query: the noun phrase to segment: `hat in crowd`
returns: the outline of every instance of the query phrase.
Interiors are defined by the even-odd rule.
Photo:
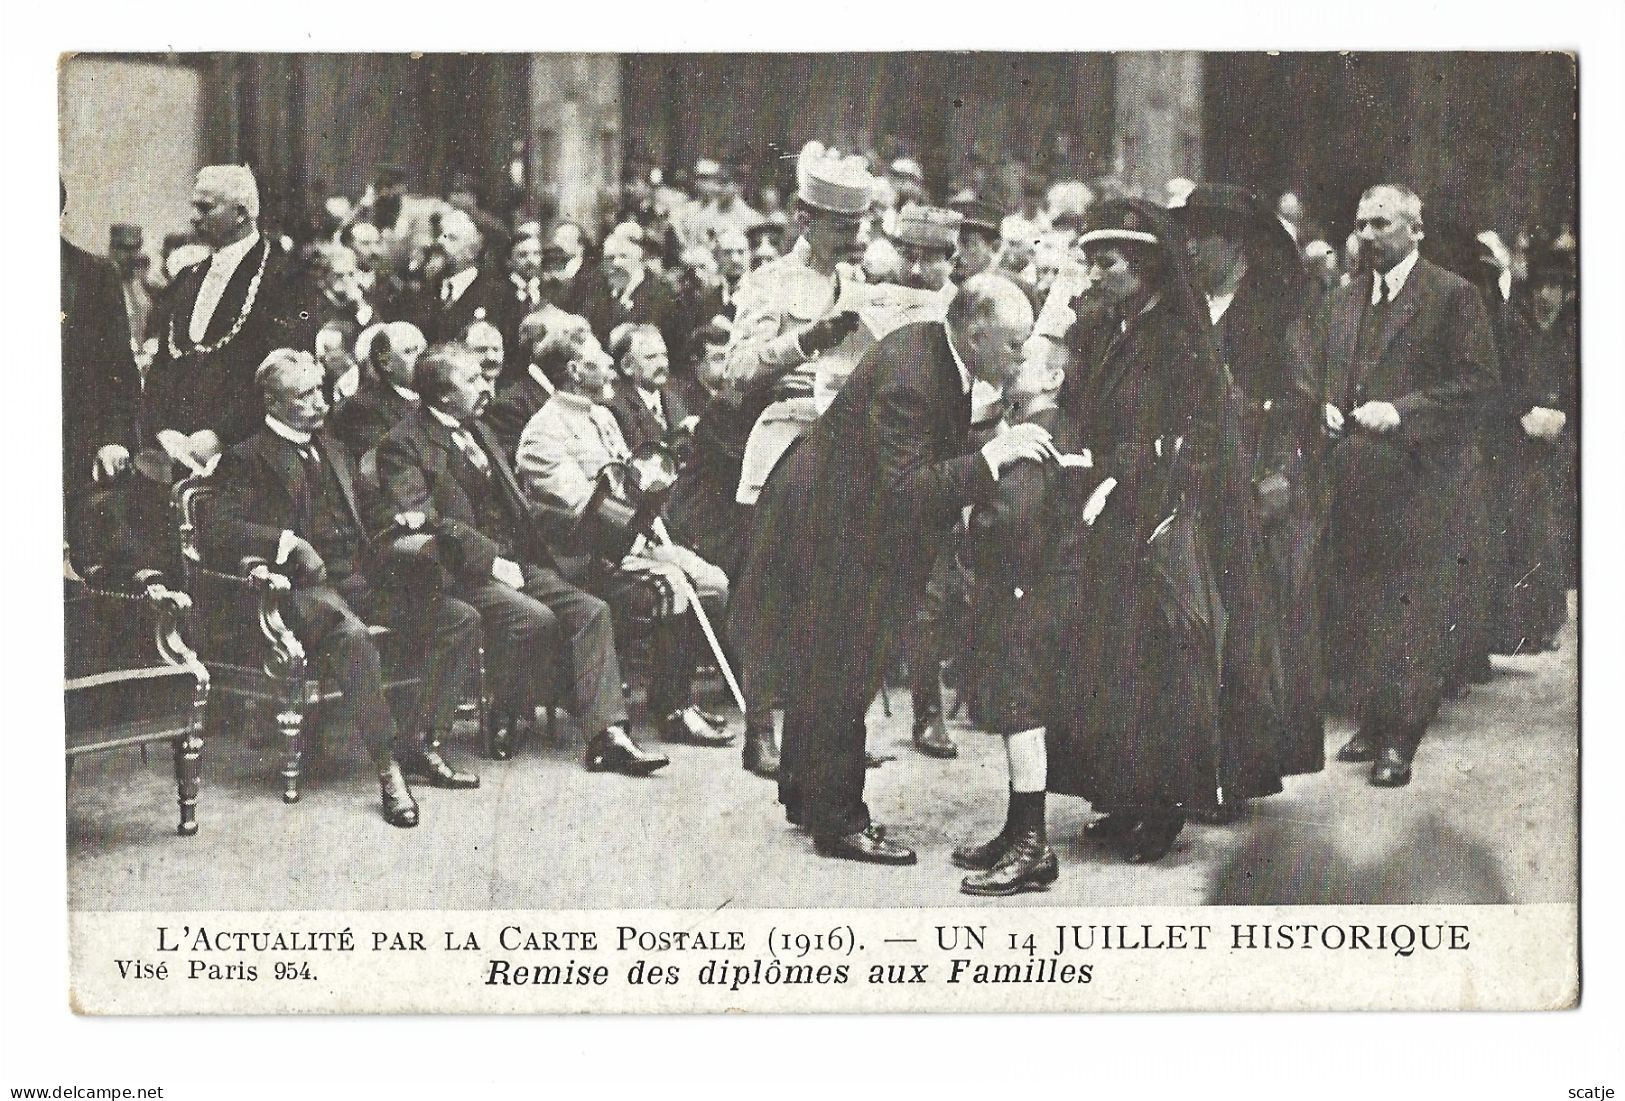
[[[1142,212],[1131,203],[1120,201],[1111,201],[1090,209],[1084,220],[1081,234],[1075,242],[1080,248],[1099,243],[1125,243],[1146,246],[1159,245],[1159,238],[1152,230],[1152,225]]]
[[[260,199],[257,183],[251,169],[243,165],[210,165],[199,169],[195,185],[200,189],[209,191],[243,207],[250,219],[257,219],[260,211]]]
[[[797,193],[799,201],[816,210],[844,216],[858,216],[867,212],[871,191],[871,176],[863,157],[843,156],[817,142],[808,142],[797,159]]]
[[[1268,248],[1293,257],[1298,255],[1297,244],[1268,203],[1255,193],[1237,185],[1204,183],[1193,187],[1182,204],[1170,209],[1171,216],[1193,237],[1206,230],[1241,238],[1256,248]]]
[[[950,207],[961,215],[964,229],[979,231],[989,236],[998,238],[1001,234],[1006,212],[995,204],[975,197],[951,202]]]
[[[120,248],[138,250],[143,247],[143,230],[139,225],[117,223],[110,226],[109,237],[110,248]]]
[[[958,246],[960,229],[963,218],[958,211],[907,202],[898,213],[891,235],[895,241],[919,247],[953,250]]]
[[[907,178],[923,185],[924,177],[922,168],[914,159],[902,157],[892,161],[889,170],[891,175]]]

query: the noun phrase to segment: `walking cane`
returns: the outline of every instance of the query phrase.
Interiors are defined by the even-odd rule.
[[[742,690],[725,655],[719,639],[695,589],[686,574],[680,568],[675,571],[678,586],[688,601],[715,658],[732,695],[742,714],[747,711]],[[660,545],[668,547],[674,546],[662,518],[655,516],[649,530]]]

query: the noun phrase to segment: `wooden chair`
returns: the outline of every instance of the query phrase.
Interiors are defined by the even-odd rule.
[[[117,580],[98,570],[85,579],[70,578],[65,585],[65,670],[66,764],[69,783],[76,757],[139,747],[144,759],[147,745],[166,742],[172,747],[180,817],[177,832],[182,836],[195,836],[205,715],[210,691],[210,674],[185,640],[184,629],[192,604],[187,594],[168,589],[160,572],[146,569]]]
[[[198,539],[199,516],[215,486],[196,476],[176,484],[172,497],[181,548],[185,587],[197,605],[198,650],[213,679],[217,704],[228,698],[245,705],[250,717],[270,707],[281,742],[283,802],[298,802],[307,729],[314,713],[343,698],[338,686],[313,668],[290,625],[292,582],[262,559],[243,559],[231,573],[204,562]],[[402,655],[397,652],[398,633],[376,624],[368,627],[383,660],[385,692],[394,699],[419,687],[417,678],[400,673]],[[430,545],[426,539],[391,545],[392,556],[398,549],[401,570],[420,571],[410,584],[438,574],[438,566],[423,557]],[[489,739],[482,650],[471,696],[460,710],[477,721],[483,742]]]

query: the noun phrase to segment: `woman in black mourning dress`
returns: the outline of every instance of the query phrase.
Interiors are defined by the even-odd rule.
[[[1049,791],[1084,796],[1102,816],[1088,830],[1131,862],[1157,861],[1171,849],[1189,814],[1218,812],[1236,801],[1281,791],[1280,666],[1250,479],[1251,463],[1239,425],[1240,397],[1215,351],[1209,311],[1188,270],[1183,237],[1160,207],[1126,198],[1097,206],[1080,238],[1093,281],[1074,306],[1079,318],[1066,337],[1072,355],[1061,403],[1076,420],[1100,480],[1116,479],[1093,527],[1089,564],[1076,593],[1080,614],[1056,659],[1074,678],[1059,701],[1059,720],[1048,729]]]

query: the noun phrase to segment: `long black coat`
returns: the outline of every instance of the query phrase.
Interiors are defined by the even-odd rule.
[[[295,265],[263,236],[238,265],[214,312],[202,343],[205,348],[224,339],[238,320],[263,260],[264,270],[253,304],[236,335],[214,351],[203,351],[189,339],[189,323],[209,261],[186,267],[176,278],[162,315],[150,327],[159,337],[159,350],[148,375],[143,428],[149,438],[165,428],[190,433],[207,428],[215,431],[227,447],[252,435],[260,426],[264,407],[254,380],[255,371],[268,353],[282,347],[312,351],[320,324],[315,292],[300,278]]]
[[[1497,378],[1497,360],[1481,294],[1468,282],[1420,258],[1393,303],[1370,307],[1371,280],[1364,276],[1335,291],[1305,340],[1305,389],[1316,409],[1329,402],[1347,412],[1364,400],[1392,402],[1401,416],[1398,428],[1379,436],[1353,428],[1327,451],[1332,561],[1330,663],[1347,668],[1353,711],[1368,725],[1418,731],[1437,710],[1443,685],[1449,593],[1453,590],[1451,523],[1474,448],[1477,406]],[[1384,310],[1375,351],[1368,365],[1355,363],[1357,333],[1366,309]]]
[[[1305,322],[1305,283],[1300,272],[1266,270],[1253,266],[1243,278],[1232,302],[1215,326],[1216,348],[1241,394],[1241,435],[1225,444],[1251,455],[1250,479],[1257,493],[1260,531],[1276,615],[1283,679],[1280,704],[1288,740],[1284,760],[1286,774],[1317,770],[1323,765],[1325,685],[1323,625],[1325,536],[1324,496],[1318,489],[1318,477],[1312,466],[1314,447],[1305,452],[1304,434],[1315,432],[1314,409],[1297,387],[1300,326]]]
[[[61,240],[61,340],[63,404],[63,485],[65,502],[89,487],[95,455],[100,447],[113,443],[134,449],[136,416],[141,400],[140,380],[132,356],[127,316],[118,273],[111,263]]]
[[[1278,714],[1279,660],[1272,633],[1271,594],[1264,581],[1246,464],[1220,447],[1239,430],[1236,393],[1203,354],[1198,335],[1155,297],[1123,326],[1110,317],[1085,316],[1070,335],[1074,358],[1065,397],[1100,477],[1118,480],[1092,533],[1087,572],[1076,589],[1081,615],[1059,658],[1080,672],[1067,723],[1050,729],[1050,790],[1083,795],[1104,811],[1181,807],[1203,808],[1278,791],[1284,767]]]
[[[861,705],[878,690],[883,653],[896,626],[909,621],[936,554],[962,506],[991,500],[996,484],[988,465],[969,445],[970,404],[941,322],[904,325],[869,349],[828,410],[779,463],[758,502],[754,537],[730,611],[730,634],[741,649],[748,693],[752,699],[772,699],[780,686],[800,688],[817,699]]]

